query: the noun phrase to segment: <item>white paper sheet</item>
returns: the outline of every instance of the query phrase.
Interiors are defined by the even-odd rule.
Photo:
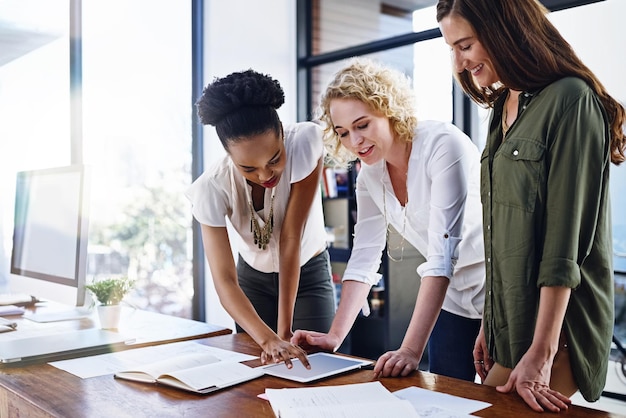
[[[305,418],[345,418],[349,417],[360,418],[386,418],[391,416],[414,417],[418,416],[407,401],[403,401],[392,395],[379,381],[365,383],[330,386],[322,386],[306,388],[266,389],[266,394],[276,416],[292,418],[292,417]]]
[[[231,361],[238,362],[256,359],[257,357],[209,346],[192,341],[184,341],[147,347],[131,349],[118,352],[53,362],[48,364],[82,378],[87,378],[111,374],[138,366],[143,364],[147,364],[184,354],[200,352],[206,352],[211,354],[223,361]]]
[[[434,417],[448,417],[467,416],[472,413],[486,408],[492,405],[488,403],[451,395],[412,386],[393,392],[396,397],[409,401],[417,411],[425,416]],[[444,415],[436,415],[437,410],[441,410]],[[430,410],[429,416],[425,413]]]

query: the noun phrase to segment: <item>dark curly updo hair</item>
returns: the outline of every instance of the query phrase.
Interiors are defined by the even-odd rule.
[[[217,78],[205,88],[201,97],[196,103],[199,117],[203,124],[215,126],[219,139],[227,151],[229,142],[243,140],[252,135],[258,135],[273,130],[277,135],[282,136],[282,126],[276,110],[284,103],[284,92],[278,81],[269,76],[250,69],[242,72],[235,72],[222,78]]]

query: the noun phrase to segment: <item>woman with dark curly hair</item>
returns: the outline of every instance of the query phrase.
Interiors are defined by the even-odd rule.
[[[595,401],[600,397],[605,383],[613,329],[614,294],[609,183],[610,163],[623,163],[626,140],[623,129],[626,119],[623,106],[609,95],[595,75],[586,67],[547,17],[547,10],[536,0],[495,1],[491,0],[440,0],[437,5],[437,17],[444,39],[450,47],[455,76],[463,89],[478,104],[492,109],[486,145],[481,158],[481,186],[486,264],[487,295],[481,331],[474,350],[476,368],[484,383],[502,392],[516,391],[532,409],[556,411],[567,409],[570,395],[579,390],[586,400]]]
[[[206,87],[197,104],[198,114],[203,124],[214,126],[227,155],[207,169],[192,185],[187,193],[193,205],[193,215],[201,225],[204,248],[218,295],[223,306],[237,323],[237,329],[249,333],[262,349],[261,359],[264,363],[285,361],[290,368],[290,358],[298,357],[307,366],[306,352],[289,342],[293,328],[314,328],[326,333],[334,317],[335,303],[319,187],[323,158],[322,130],[315,123],[305,122],[283,127],[276,110],[284,103],[284,93],[279,83],[267,75],[248,70],[217,79]],[[227,220],[237,234],[239,258],[235,264],[227,230]]]

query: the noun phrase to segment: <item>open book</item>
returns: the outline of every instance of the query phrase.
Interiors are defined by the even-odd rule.
[[[114,374],[116,378],[140,382],[161,384],[201,394],[205,394],[262,376],[264,372],[262,368],[253,368],[237,362],[229,361],[222,361],[218,358],[208,353],[192,353],[152,363],[129,370],[121,371]]]

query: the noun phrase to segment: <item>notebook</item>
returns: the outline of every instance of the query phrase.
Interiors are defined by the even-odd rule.
[[[19,337],[0,341],[0,363],[39,362],[44,362],[66,358],[70,356],[99,354],[112,351],[116,348],[124,347],[128,338],[116,332],[98,329],[80,330],[62,331],[62,333],[20,338]]]

